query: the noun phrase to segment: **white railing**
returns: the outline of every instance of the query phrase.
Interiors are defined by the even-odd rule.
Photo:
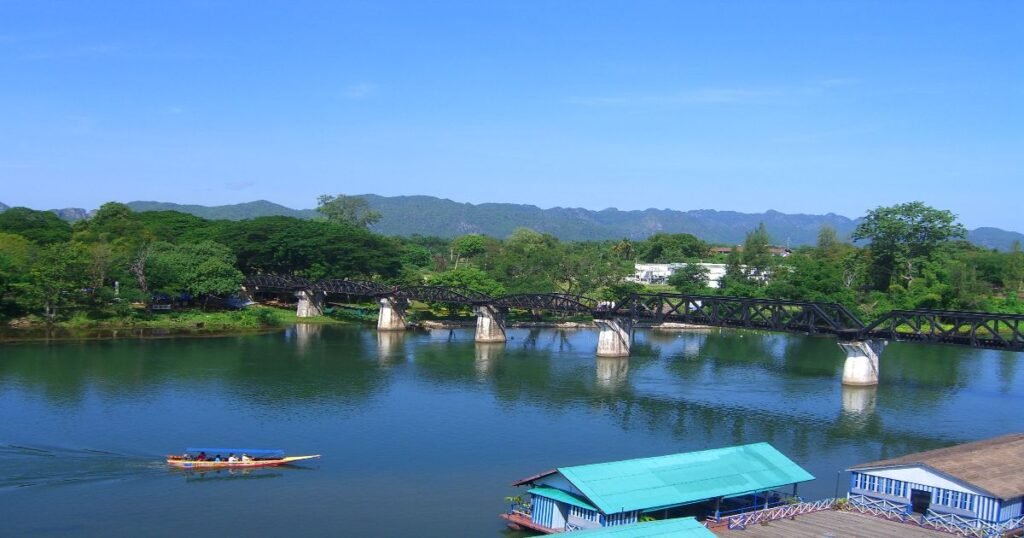
[[[803,514],[825,510],[833,509],[837,499],[825,499],[813,502],[803,502],[740,514],[727,518],[729,529],[744,529],[751,525],[793,517]]]
[[[861,495],[850,495],[848,498],[848,506],[852,509],[858,512],[904,522],[908,521],[907,506],[904,504],[900,504],[884,499],[879,499],[868,497]]]
[[[1006,532],[1024,527],[1024,515],[1001,523],[995,524],[974,518],[966,518],[960,515],[939,513],[929,509],[923,517],[918,518],[908,512],[908,506],[883,499],[876,499],[860,495],[850,495],[848,505],[853,510],[868,514],[919,526],[961,535],[980,538],[990,538],[1002,536]]]

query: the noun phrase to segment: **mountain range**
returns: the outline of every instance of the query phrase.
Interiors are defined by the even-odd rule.
[[[612,208],[597,211],[580,208],[541,208],[532,205],[499,203],[469,204],[428,196],[395,196],[361,195],[383,218],[372,228],[381,234],[403,236],[417,234],[428,236],[453,237],[470,233],[476,233],[505,238],[517,227],[526,227],[553,235],[562,240],[643,239],[657,232],[690,233],[708,242],[728,245],[742,243],[747,233],[763,222],[776,244],[795,246],[814,244],[821,225],[826,224],[834,228],[841,238],[848,238],[860,220],[829,213],[823,215],[787,214],[772,210],[762,213],[743,213],[730,211],[653,209],[622,211]],[[310,209],[294,209],[264,200],[220,206],[185,205],[148,201],[128,202],[128,206],[137,211],[173,210],[192,214],[203,218],[236,220],[279,215],[313,219],[317,211]],[[968,231],[968,241],[987,248],[1008,250],[1015,240],[1024,243],[1024,234],[990,227],[983,227]],[[64,220],[72,221],[88,217],[92,212],[77,208],[53,210]],[[0,211],[9,208],[0,202]]]

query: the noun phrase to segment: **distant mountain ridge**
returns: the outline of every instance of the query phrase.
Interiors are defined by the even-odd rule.
[[[453,237],[470,233],[478,233],[500,238],[507,237],[516,227],[527,227],[553,235],[563,240],[643,239],[657,232],[690,233],[708,242],[726,244],[742,244],[747,233],[763,222],[776,244],[795,246],[815,244],[821,224],[833,226],[841,238],[847,239],[859,221],[830,213],[825,215],[787,214],[772,210],[761,213],[745,213],[702,209],[685,211],[656,209],[622,211],[612,208],[597,211],[579,208],[541,208],[532,205],[501,203],[469,204],[428,196],[396,196],[360,195],[374,209],[382,213],[382,219],[374,227],[375,231],[387,235],[406,236],[417,234],[430,236]],[[220,206],[185,205],[151,201],[137,201],[126,204],[135,211],[174,210],[209,219],[237,220],[267,216],[288,216],[307,219],[317,216],[313,209],[294,209],[264,200]],[[1024,234],[990,227],[983,227],[968,231],[968,240],[982,247],[1009,250],[1014,241],[1024,242]],[[93,212],[75,208],[52,210],[66,220],[73,221],[90,216]],[[0,211],[9,208],[0,202]]]

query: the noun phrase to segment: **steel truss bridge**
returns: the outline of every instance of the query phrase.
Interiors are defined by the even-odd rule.
[[[618,301],[600,301],[582,296],[554,293],[522,294],[493,297],[464,288],[440,286],[389,286],[374,282],[336,279],[313,281],[293,276],[257,275],[245,278],[245,288],[256,293],[311,292],[357,300],[390,298],[469,306],[488,306],[501,309],[515,309],[572,314],[589,314],[598,319],[624,318],[655,323],[672,322],[698,325],[831,335],[843,340],[879,339],[950,344],[1018,351],[1024,351],[1024,315],[961,311],[925,310],[896,310],[886,313],[867,324],[841,304],[752,298],[661,293],[653,294],[632,294]]]

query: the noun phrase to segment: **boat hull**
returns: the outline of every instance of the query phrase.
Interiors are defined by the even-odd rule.
[[[282,458],[232,462],[222,461],[202,461],[188,460],[178,457],[168,457],[166,461],[170,465],[174,467],[189,469],[243,468],[270,467],[285,465],[301,461],[319,458],[321,455],[309,455],[307,456],[295,456]]]

